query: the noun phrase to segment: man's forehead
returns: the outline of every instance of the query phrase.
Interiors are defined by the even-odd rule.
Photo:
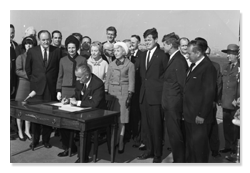
[[[187,45],[188,43],[188,41],[183,39],[180,41],[180,45]]]
[[[113,49],[114,48],[113,44],[109,43],[106,43],[103,45],[104,49]]]

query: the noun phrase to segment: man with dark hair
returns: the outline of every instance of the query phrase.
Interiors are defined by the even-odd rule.
[[[163,130],[163,114],[161,102],[162,95],[163,81],[163,75],[166,69],[169,58],[161,49],[157,48],[158,34],[157,30],[154,28],[145,31],[143,35],[144,37],[147,50],[141,54],[139,66],[142,83],[140,93],[140,107],[142,115],[142,127],[145,132],[146,138],[146,143],[147,149],[142,155],[137,158],[139,159],[145,159],[153,157],[153,163],[160,163],[162,154]]]
[[[108,42],[109,43],[115,44],[116,43],[115,39],[117,35],[117,31],[115,27],[111,26],[106,29],[107,41],[106,41],[101,44],[104,44]]]
[[[84,58],[85,56],[87,60],[89,58],[91,54],[90,50],[90,46],[92,42],[90,37],[88,36],[83,36],[83,38],[81,44],[81,51],[80,55],[84,56]]]
[[[14,25],[10,24],[10,46],[14,48],[15,49],[16,48],[18,44],[13,40],[15,36],[15,30]]]
[[[186,78],[186,71],[188,67],[187,63],[184,56],[180,52],[178,49],[179,45],[179,36],[174,33],[169,34],[164,36],[162,40],[165,53],[169,53],[170,57],[166,70],[164,74],[164,78],[162,98],[162,106],[164,111],[165,117],[165,126],[166,126],[172,151],[174,163],[185,163],[185,152],[184,127],[184,123],[182,119],[183,109],[183,91]]]
[[[141,105],[139,105],[139,99],[140,93],[141,81],[139,67],[139,58],[142,52],[138,49],[141,40],[139,35],[132,35],[130,39],[131,41],[131,49],[133,53],[131,56],[131,62],[135,64],[135,92],[133,96],[131,101],[130,116],[130,126],[133,142],[134,140],[134,143],[132,147],[136,147],[135,148],[139,147],[139,149],[144,150],[142,149],[145,148],[144,142],[145,144],[145,135],[141,135],[141,113],[140,109],[137,108]]]
[[[61,44],[62,38],[62,33],[60,31],[56,30],[55,29],[52,33],[52,41],[51,45],[57,47],[61,49],[62,53],[62,57],[66,56],[67,55],[67,51],[65,47]]]
[[[27,53],[27,57],[26,61],[25,70],[30,81],[30,89],[37,94],[30,100],[33,101],[57,101],[56,96],[56,86],[59,68],[59,64],[61,56],[61,51],[60,49],[50,45],[51,41],[51,37],[50,33],[46,30],[40,31],[38,37],[41,45],[31,48]],[[45,148],[52,148],[49,142],[52,129],[53,128],[45,125],[42,125],[43,128],[42,133],[42,141]],[[30,148],[34,148],[38,145],[40,137],[40,124],[34,123],[34,143],[31,143]]]
[[[216,104],[219,106],[221,106],[222,88],[222,77],[221,73],[220,66],[219,64],[213,61],[211,61],[216,70],[217,74],[216,91],[215,100],[213,104],[213,116],[214,120],[211,127],[211,131],[209,135],[209,138],[210,148],[212,152],[212,156],[217,158],[221,156],[219,152],[220,143],[219,136],[219,132],[218,125],[216,117],[217,112],[217,108]],[[209,58],[211,50],[210,47],[208,47],[205,53],[207,58]]]
[[[189,39],[185,37],[183,37],[179,39],[179,48],[180,52],[185,58],[187,62],[188,66],[192,65],[191,64],[190,60],[188,58],[187,49],[189,41]]]
[[[216,71],[213,65],[209,59],[204,56],[207,47],[207,43],[201,40],[194,40],[189,43],[188,48],[188,55],[189,59],[192,63],[187,72],[187,76],[183,93],[183,114],[185,123],[186,139],[186,149],[188,154],[186,157],[186,163],[208,163],[209,155],[209,135],[211,127],[211,123],[214,121],[213,114],[213,101],[215,100],[216,82]]]

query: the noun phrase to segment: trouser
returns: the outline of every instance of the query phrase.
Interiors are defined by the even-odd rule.
[[[44,143],[48,143],[50,139],[50,136],[52,131],[52,127],[44,125],[41,125],[36,123],[32,123],[32,130],[35,130],[32,132],[34,135],[34,143],[39,143],[40,136],[41,132],[41,127],[42,129],[42,142]],[[48,85],[47,84],[44,90],[44,93],[41,95],[36,95],[28,101],[31,102],[35,102],[46,101],[50,101],[55,100],[55,99],[50,91],[48,87]]]
[[[69,148],[70,141],[71,142],[72,142],[72,150],[73,152],[77,150],[77,148],[74,142],[75,141],[71,141],[70,140],[70,136],[72,132],[74,135],[75,131],[73,130],[61,128],[60,130],[61,138],[62,145],[65,150],[68,150]]]
[[[211,130],[209,136],[209,140],[210,148],[212,152],[217,152],[219,151],[220,143],[219,136],[219,132],[218,125],[216,117],[217,109],[216,105],[214,105],[213,110],[213,114],[214,120],[211,124]]]
[[[167,128],[168,135],[172,151],[174,163],[185,163],[185,142],[184,137],[185,132],[184,121],[176,117],[182,117],[178,114],[181,114],[181,112],[175,111],[166,110],[164,111],[165,117],[165,125]]]
[[[240,130],[239,126],[234,125],[232,122],[232,121],[234,118],[234,117],[236,110],[224,109],[223,107],[223,126],[225,142],[225,148],[230,148],[235,151],[236,151],[237,145],[237,139],[239,139],[239,134]]]
[[[209,133],[211,128],[211,124],[210,123],[206,124],[202,124],[190,123],[185,121],[186,139],[186,147],[187,153],[188,153],[186,162],[189,163],[208,163],[209,159],[209,150],[210,152],[209,143]]]
[[[145,96],[140,106],[141,108],[142,118],[141,116],[143,132],[144,130],[145,132],[145,136],[146,140],[145,142],[147,149],[146,153],[154,155],[156,157],[161,157],[162,155],[162,151],[163,145],[162,147],[163,135],[163,111],[161,105],[149,105],[146,100]]]
[[[139,95],[135,93],[132,98],[131,102],[130,113],[130,118],[129,124],[131,132],[131,136],[135,144],[139,146],[141,143],[141,112],[139,108]]]

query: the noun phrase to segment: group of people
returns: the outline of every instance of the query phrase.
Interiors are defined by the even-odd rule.
[[[166,127],[173,155],[174,163],[208,163],[210,149],[213,157],[219,157],[219,135],[216,114],[217,105],[223,107],[223,122],[225,142],[225,147],[220,152],[235,154],[237,142],[239,135],[239,128],[231,123],[238,105],[231,104],[240,97],[239,76],[239,47],[235,44],[228,45],[227,49],[221,51],[227,54],[229,62],[220,72],[220,65],[209,60],[210,49],[207,42],[204,38],[198,37],[191,41],[185,37],[180,38],[175,32],[166,35],[162,38],[163,48],[158,45],[158,33],[155,28],[147,29],[143,34],[146,50],[139,50],[141,39],[139,35],[132,35],[131,38],[120,41],[115,40],[117,33],[116,27],[111,26],[106,29],[107,41],[103,42],[91,40],[89,36],[83,36],[79,33],[73,33],[65,39],[65,44],[61,45],[62,33],[56,30],[51,33],[46,30],[42,30],[37,34],[38,42],[36,38],[36,30],[32,27],[27,28],[22,42],[19,46],[14,40],[15,28],[11,23],[10,30],[11,99],[22,101],[32,92],[36,93],[29,101],[60,101],[64,104],[70,104],[76,106],[106,109],[105,95],[109,94],[115,98],[114,111],[120,112],[117,146],[119,154],[124,153],[124,145],[126,141],[132,139],[134,143],[133,146],[145,152],[137,158],[140,160],[153,158],[153,163],[161,163],[164,143],[164,127]],[[38,146],[42,126],[42,142],[45,148],[51,148],[50,136],[53,129],[49,126],[32,123],[34,127],[32,148]],[[59,157],[67,157],[69,152],[69,136],[74,131],[67,129],[59,129],[64,151],[58,154]],[[30,123],[26,120],[24,133],[21,120],[17,118],[18,136],[20,140],[31,139]],[[77,143],[72,145],[72,153],[77,153]]]

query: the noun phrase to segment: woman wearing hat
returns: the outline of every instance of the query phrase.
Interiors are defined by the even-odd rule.
[[[81,56],[76,52],[79,48],[80,44],[77,38],[72,35],[71,35],[65,39],[65,47],[67,51],[68,55],[65,56],[60,60],[58,77],[57,82],[57,87],[56,85],[57,91],[57,99],[59,100],[63,100],[63,98],[68,98],[72,97],[75,93],[75,86],[76,82],[75,71],[76,66],[80,64],[86,64],[87,66],[87,61],[85,57]],[[72,130],[64,129],[60,129],[61,135],[61,139],[63,146],[65,150],[57,155],[60,157],[63,157],[68,156],[69,142],[69,140],[70,134]],[[73,143],[72,149],[72,153],[75,153],[77,149],[75,145]]]
[[[65,45],[68,55],[65,56],[60,60],[58,77],[57,82],[57,99],[60,100],[63,98],[67,97],[68,98],[75,94],[75,84],[76,80],[75,73],[75,69],[78,64],[87,64],[87,61],[85,57],[81,56],[77,53],[77,49],[78,50],[80,45],[78,39],[71,35],[65,39]]]
[[[25,51],[25,52],[17,57],[16,62],[16,73],[19,78],[19,83],[15,100],[18,101],[22,101],[29,95],[30,91],[30,83],[28,79],[27,75],[25,71],[25,66],[27,55],[27,51],[34,46],[38,45],[37,44],[36,38],[33,36],[28,36],[24,38],[22,42],[22,46]],[[24,134],[23,136],[22,125],[22,121],[19,119],[17,119],[18,135],[20,140],[22,141],[26,140],[25,139],[26,136],[29,140],[31,140],[30,127],[30,123],[29,121],[25,121],[25,129]]]
[[[114,44],[114,53],[116,58],[117,59],[112,62],[109,64],[105,85],[105,91],[112,95],[116,97],[116,101],[114,107],[115,111],[120,111],[119,132],[118,130],[119,140],[119,146],[118,153],[122,153],[124,150],[124,142],[123,142],[125,131],[125,124],[129,122],[129,111],[132,94],[134,92],[135,78],[135,70],[134,65],[130,60],[125,57],[128,53],[128,48],[125,42],[118,42]]]
[[[104,82],[105,82],[107,70],[108,70],[108,63],[104,60],[103,60],[101,55],[102,45],[101,43],[96,42],[91,44],[91,55],[87,62],[89,65],[92,73],[96,75],[98,77]]]

